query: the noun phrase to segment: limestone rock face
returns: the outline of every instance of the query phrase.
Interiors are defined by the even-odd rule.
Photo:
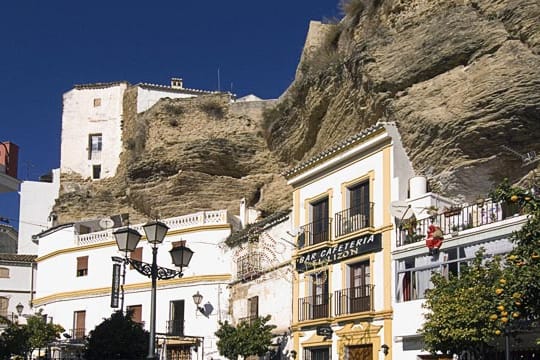
[[[456,1],[436,0],[388,0],[384,1],[354,1],[362,4],[356,12],[347,14],[339,24],[329,25],[325,31],[326,40],[317,51],[304,52],[295,81],[267,120],[271,127],[270,145],[283,161],[295,163],[315,154],[331,144],[380,120],[396,122],[416,172],[427,175],[434,189],[452,197],[466,199],[486,192],[505,176],[517,181],[532,168],[523,167],[519,158],[500,145],[506,145],[518,152],[540,151],[537,139],[540,129],[540,2],[533,0],[510,1],[502,0]]]
[[[291,206],[291,194],[280,172],[379,121],[396,121],[416,172],[427,176],[433,189],[451,197],[466,199],[484,194],[504,177],[517,181],[533,169],[522,165],[521,159],[501,145],[523,154],[532,151],[540,152],[540,27],[540,1],[530,0],[350,0],[347,13],[340,22],[332,25],[312,24],[295,80],[275,105],[264,102],[230,103],[227,95],[204,96],[192,99],[163,100],[143,114],[135,114],[136,93],[127,89],[124,100],[123,151],[120,165],[115,178],[91,182],[63,173],[61,196],[55,209],[62,222],[129,211],[132,221],[144,221],[150,217],[168,217],[204,210],[227,208],[237,213],[240,198],[246,197],[249,203],[268,213]]]

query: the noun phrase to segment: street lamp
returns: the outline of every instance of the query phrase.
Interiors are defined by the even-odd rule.
[[[23,311],[24,307],[21,303],[18,303],[17,307],[16,305],[16,310],[19,316],[21,316]]]
[[[176,266],[180,267],[179,271],[161,267],[157,265],[157,253],[158,247],[163,241],[169,228],[164,223],[157,221],[152,221],[142,226],[148,242],[152,245],[152,263],[150,264],[133,259],[127,257],[127,253],[135,250],[142,235],[137,230],[130,228],[119,229],[113,233],[119,250],[125,253],[124,264],[129,263],[140,273],[151,278],[151,305],[150,326],[149,345],[147,359],[156,359],[155,348],[156,332],[155,328],[156,316],[156,285],[157,279],[164,280],[182,276],[182,268],[187,267],[194,252],[185,245],[185,241],[181,241],[173,244],[173,248],[170,252],[172,261]]]

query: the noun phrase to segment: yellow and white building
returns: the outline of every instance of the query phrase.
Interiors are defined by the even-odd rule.
[[[284,173],[293,189],[293,220],[297,237],[297,248],[293,256],[296,271],[293,286],[293,304],[292,335],[296,359],[305,360],[349,359],[397,359],[392,350],[393,332],[393,275],[391,253],[394,236],[393,219],[390,212],[390,204],[393,200],[406,197],[409,178],[413,176],[412,168],[400,141],[396,126],[390,123],[379,123],[351,137],[309,160]]]

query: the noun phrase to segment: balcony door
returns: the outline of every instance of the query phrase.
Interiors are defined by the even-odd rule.
[[[328,288],[328,276],[327,271],[321,271],[311,275],[312,297],[313,310],[312,319],[315,319],[328,317],[329,313]]]
[[[170,313],[169,318],[168,333],[171,335],[182,336],[184,333],[184,316],[185,304],[184,300],[175,300],[170,302]]]
[[[329,232],[328,234],[329,226],[329,208],[328,197],[311,204],[312,237],[312,244],[315,244],[329,240]]]
[[[370,298],[370,265],[368,260],[363,262],[357,263],[350,266],[350,297],[349,299],[350,313],[366,311],[370,310],[371,299]]]
[[[351,226],[356,230],[367,227],[370,216],[369,182],[366,181],[348,188],[349,216],[350,216]]]

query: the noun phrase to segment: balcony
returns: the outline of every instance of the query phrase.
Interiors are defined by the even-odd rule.
[[[323,294],[321,295],[311,296],[298,299],[299,309],[299,321],[313,320],[318,319],[324,318],[328,318],[330,314],[330,299],[328,294]]]
[[[334,291],[335,309],[335,315],[338,316],[369,311],[373,310],[372,299],[373,285],[367,285],[356,287]]]
[[[421,220],[416,220],[412,225],[409,221],[404,221],[397,230],[397,247],[419,242],[426,241],[427,231],[429,226],[432,222],[441,228],[443,235],[455,234],[461,231],[486,225],[498,222],[519,214],[520,210],[518,204],[510,203],[498,203],[487,200],[480,203],[453,209]]]
[[[167,328],[167,335],[176,336],[184,336],[184,321],[182,320],[170,320],[166,322]]]
[[[241,280],[248,280],[253,279],[259,276],[262,272],[262,254],[258,252],[251,252],[242,256],[237,259],[237,278]]]
[[[301,227],[303,232],[299,235],[298,240],[298,247],[304,247],[309,246],[325,242],[330,240],[331,218],[324,218],[312,222]]]
[[[74,328],[76,329],[71,329],[70,332],[71,337],[70,340],[72,342],[83,342],[85,339],[85,328]]]
[[[363,206],[352,208],[350,208],[335,214],[335,236],[340,237],[360,230],[372,226],[373,203],[369,203],[369,207]]]

